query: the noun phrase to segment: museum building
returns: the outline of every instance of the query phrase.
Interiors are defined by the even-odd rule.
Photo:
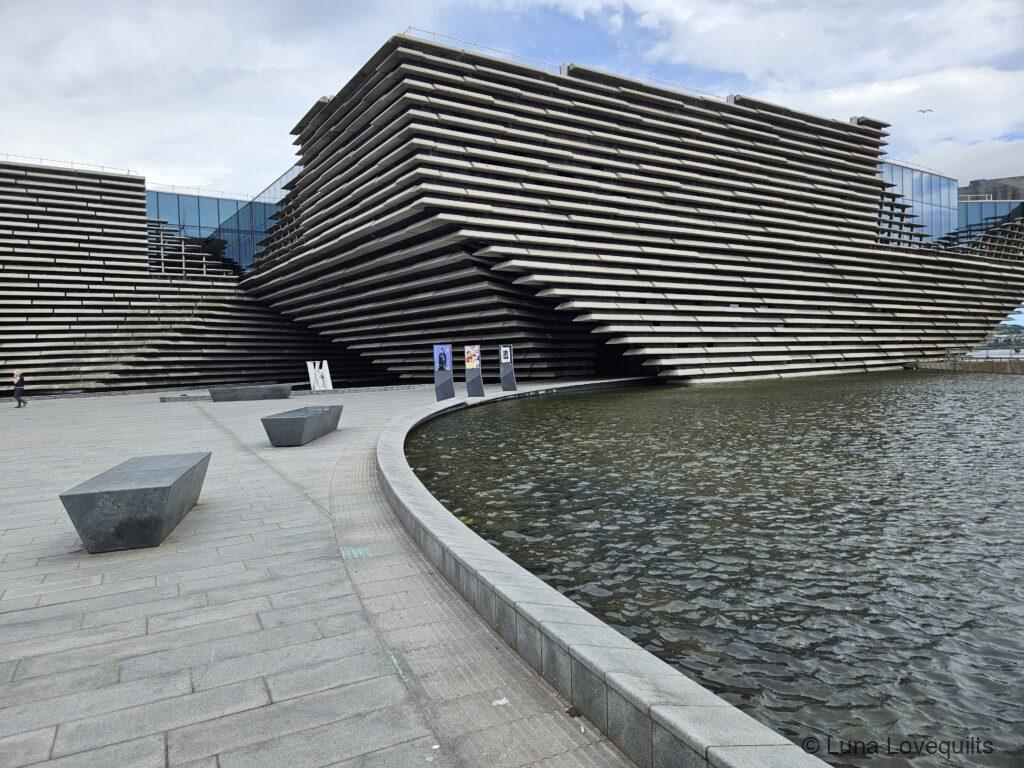
[[[869,118],[835,121],[738,95],[721,100],[570,65],[549,71],[405,36],[391,38],[338,93],[315,103],[294,128],[299,158],[271,205],[237,225],[207,232],[190,235],[173,222],[147,206],[145,182],[138,176],[0,163],[0,376],[17,366],[51,390],[200,385],[220,381],[301,381],[306,359],[329,359],[335,383],[430,381],[433,343],[482,344],[484,376],[496,377],[498,344],[514,344],[520,379],[637,372],[673,382],[722,381],[891,369],[975,345],[1024,298],[1024,219],[1007,219],[969,239],[943,239],[938,231],[957,222],[954,180],[934,174],[936,182],[897,168],[885,155],[886,124]],[[264,238],[241,249],[230,246],[231,231],[255,231]]]

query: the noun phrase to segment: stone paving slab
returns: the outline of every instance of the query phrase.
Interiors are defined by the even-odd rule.
[[[432,402],[432,387],[321,393],[317,403],[346,405],[341,429],[301,448],[273,449],[259,420],[279,410],[273,401],[159,403],[159,393],[38,400],[27,409],[0,411],[0,433],[17,448],[0,458],[0,766],[112,766],[224,768],[262,766],[365,768],[527,766],[550,768],[615,768],[631,765],[588,721],[567,715],[568,704],[519,658],[431,566],[402,528],[382,494],[373,460],[377,439],[389,419]],[[57,494],[135,455],[209,450],[213,454],[200,502],[159,548],[87,555]]]

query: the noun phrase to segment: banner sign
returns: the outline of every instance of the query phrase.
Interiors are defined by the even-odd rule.
[[[513,349],[512,345],[500,345],[500,357],[499,374],[503,391],[517,391],[517,386],[515,376],[513,361]]]
[[[434,372],[443,371],[452,371],[452,344],[435,344],[433,346]]]
[[[480,345],[470,345],[465,347],[464,353],[465,355],[465,368],[468,370],[476,369],[480,367]]]

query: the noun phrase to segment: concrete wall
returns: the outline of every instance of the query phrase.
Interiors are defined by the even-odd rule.
[[[191,386],[240,381],[305,381],[305,360],[344,355],[306,330],[280,317],[240,290],[237,276],[223,263],[193,248],[165,248],[161,256],[152,249],[153,228],[146,218],[144,178],[137,176],[0,162],[0,391],[5,389],[13,368],[23,369],[29,393]],[[335,364],[335,381],[344,381],[344,374]]]
[[[884,152],[885,124],[866,118],[841,123],[742,96],[724,100],[690,95],[569,64],[556,74],[399,35],[388,42],[340,92],[316,103],[295,128],[303,169],[294,181],[269,259],[243,284],[279,311],[302,321],[374,365],[411,379],[429,377],[431,342],[517,343],[517,368],[523,378],[586,372],[595,344],[666,379],[716,381],[885,369],[976,343],[1024,297],[1024,263],[1013,239],[966,253],[893,246],[881,212],[889,204],[876,170]]]

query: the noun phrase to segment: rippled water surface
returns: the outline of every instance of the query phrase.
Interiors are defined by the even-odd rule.
[[[658,387],[516,400],[458,412],[427,424],[409,438],[409,461],[434,495],[508,555],[642,645],[798,743],[808,737],[873,741],[925,736],[938,740],[991,739],[996,753],[976,757],[820,756],[842,765],[1024,765],[1024,499],[1021,494],[1024,376],[909,372],[777,383],[697,388]]]

